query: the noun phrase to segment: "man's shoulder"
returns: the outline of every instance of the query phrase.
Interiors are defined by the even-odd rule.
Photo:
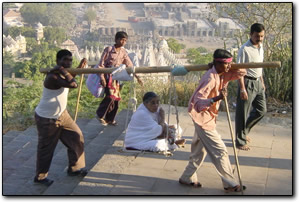
[[[212,67],[211,69],[210,69],[202,76],[201,81],[202,82],[206,82],[208,83],[213,81],[214,79],[215,81],[215,77],[217,73]]]
[[[253,45],[249,42],[251,41],[249,40],[247,41],[242,45],[240,49],[247,49],[245,48],[250,47]]]

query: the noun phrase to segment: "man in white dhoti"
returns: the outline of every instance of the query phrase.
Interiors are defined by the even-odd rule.
[[[143,98],[143,103],[138,107],[136,111],[132,116],[130,123],[129,123],[125,137],[125,148],[130,149],[143,150],[157,152],[161,151],[174,150],[181,146],[185,143],[185,140],[178,137],[181,132],[181,127],[169,126],[165,123],[165,113],[163,109],[159,107],[160,100],[158,96],[153,92],[147,92]],[[169,129],[169,137],[166,141],[167,130],[167,126]]]

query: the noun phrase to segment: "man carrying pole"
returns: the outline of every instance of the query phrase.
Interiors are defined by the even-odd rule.
[[[69,88],[77,88],[77,84],[74,78],[75,75],[70,74],[67,70],[72,66],[72,53],[67,50],[60,50],[57,54],[56,59],[57,65],[47,73],[44,84],[43,94],[39,104],[35,110],[35,117],[38,133],[38,142],[36,166],[36,174],[33,182],[49,186],[52,184],[53,180],[47,178],[53,156],[58,140],[61,140],[64,145],[69,149],[67,151],[69,160],[68,165],[68,170],[67,172],[69,176],[85,176],[88,171],[84,169],[85,165],[84,142],[83,134],[78,126],[70,116],[66,108]],[[79,68],[83,68],[86,64],[86,59],[82,59],[78,67]]]
[[[241,187],[238,182],[234,178],[227,150],[225,144],[216,130],[216,119],[220,102],[227,94],[226,89],[229,81],[238,79],[246,74],[246,69],[231,69],[232,56],[227,50],[217,49],[214,53],[213,67],[206,72],[201,79],[198,87],[190,99],[188,110],[191,117],[194,123],[195,128],[195,132],[191,146],[191,152],[188,164],[179,180],[181,184],[197,187],[201,187],[202,186],[198,180],[196,171],[200,168],[207,154],[209,154],[216,169],[222,180],[225,192],[240,192],[246,188],[245,186]]]

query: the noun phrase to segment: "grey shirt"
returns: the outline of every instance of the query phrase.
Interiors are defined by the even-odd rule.
[[[258,48],[253,45],[249,39],[246,43],[244,43],[240,49],[239,48],[237,59],[237,63],[242,63],[259,62],[263,62],[264,56],[264,52],[262,44],[260,44],[260,46]],[[261,68],[249,68],[251,69],[247,69],[247,76],[258,78],[262,76],[263,69]]]

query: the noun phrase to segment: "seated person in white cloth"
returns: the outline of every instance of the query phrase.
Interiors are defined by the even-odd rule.
[[[147,92],[143,98],[143,103],[138,107],[136,111],[132,116],[130,123],[129,123],[125,137],[125,145],[126,149],[131,149],[151,151],[156,152],[168,150],[175,150],[180,146],[184,145],[185,141],[184,139],[179,139],[180,134],[182,130],[180,127],[172,126],[168,126],[165,122],[165,113],[163,109],[159,107],[159,97],[153,92]],[[167,134],[167,126],[169,129],[168,135],[168,139],[166,142]]]

